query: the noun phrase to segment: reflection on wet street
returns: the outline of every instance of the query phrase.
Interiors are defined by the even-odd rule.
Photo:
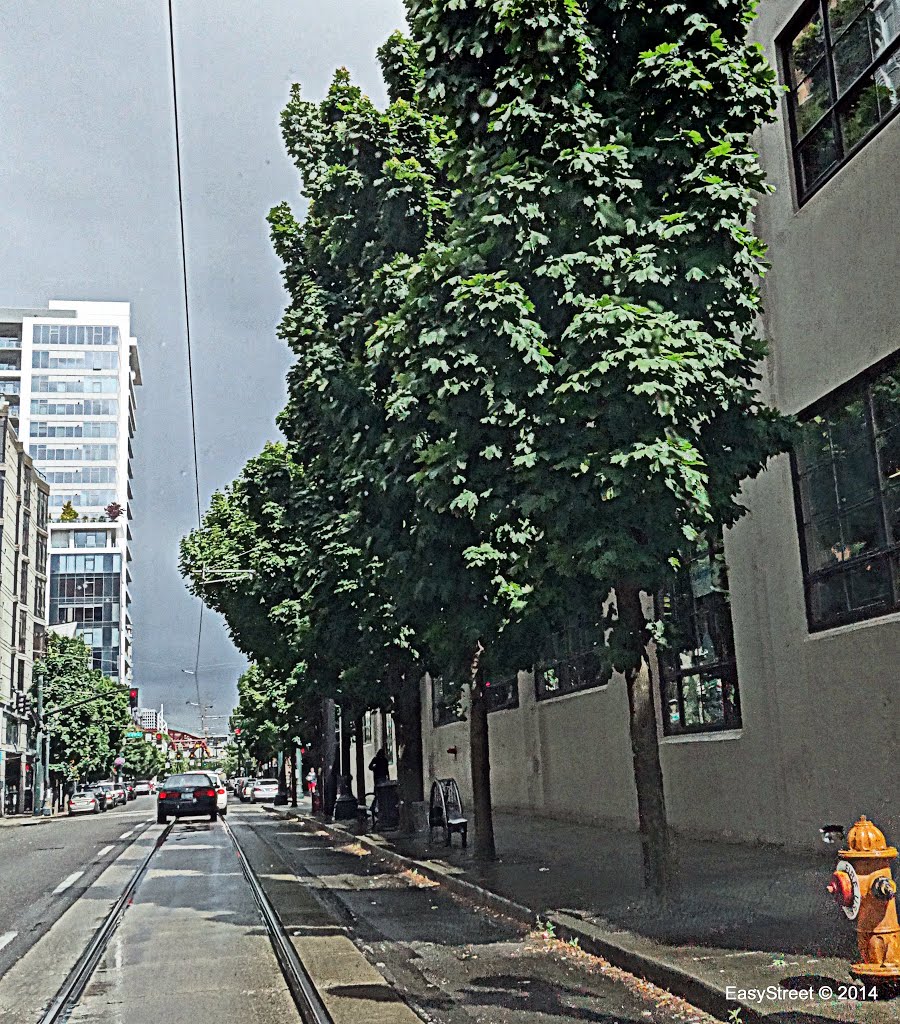
[[[221,824],[180,822],[155,857],[94,976],[70,1019],[79,1021],[138,1024],[194,1024],[201,1020],[262,1023],[297,1019],[296,1009],[278,966],[236,852]]]

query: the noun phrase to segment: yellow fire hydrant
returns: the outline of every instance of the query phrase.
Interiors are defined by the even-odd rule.
[[[887,845],[884,833],[863,815],[847,835],[847,849],[840,850],[838,863],[827,888],[850,920],[856,920],[858,947],[861,959],[849,971],[854,978],[886,982],[900,982],[900,927],[897,910],[897,886],[892,877],[890,862],[898,857],[897,848]]]

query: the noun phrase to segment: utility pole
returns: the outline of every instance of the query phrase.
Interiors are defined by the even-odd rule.
[[[37,817],[43,814],[49,786],[49,734],[49,725],[44,721],[43,708],[43,700],[44,680],[43,673],[38,673],[36,680],[36,723],[37,727],[36,746],[36,757],[34,777],[33,816]]]
[[[330,817],[333,810],[337,792],[337,781],[334,770],[337,753],[335,703],[333,699],[325,698],[322,705],[323,719],[323,754],[324,762],[322,768],[323,781],[322,792],[322,812],[324,817]]]

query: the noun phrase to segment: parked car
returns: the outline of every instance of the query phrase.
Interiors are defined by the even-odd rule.
[[[170,775],[160,785],[157,796],[157,822],[164,825],[170,817],[180,817],[201,816],[208,817],[210,821],[216,821],[218,813],[216,788],[210,773],[194,772]]]
[[[278,795],[279,788],[277,779],[259,779],[253,781],[250,791],[250,803],[256,803],[264,800],[275,799]]]
[[[124,787],[117,783],[107,780],[96,785],[103,788],[107,796],[107,806],[115,808],[120,805],[125,805],[127,798]]]
[[[194,775],[208,777],[211,779],[216,790],[217,798],[217,808],[220,815],[223,816],[227,813],[227,791],[221,778],[217,773],[210,771],[191,770],[183,774],[194,776]]]
[[[250,801],[250,792],[252,785],[256,780],[248,777],[242,781],[239,791],[239,799],[243,802]]]
[[[88,813],[97,814],[105,810],[106,800],[104,794],[99,794],[91,789],[80,789],[70,796],[68,802],[68,815],[73,816],[80,813]]]
[[[149,780],[137,780],[134,784],[134,793],[135,797],[139,796],[150,795],[152,788]]]

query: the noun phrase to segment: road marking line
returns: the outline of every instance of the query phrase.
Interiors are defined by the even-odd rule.
[[[2,949],[10,943],[17,937],[18,933],[13,931],[0,935],[0,949]]]
[[[83,871],[79,871],[72,874],[65,879],[53,890],[52,895],[59,895],[75,883],[84,873]]]
[[[109,845],[101,850],[96,856],[95,860],[100,860],[113,850],[113,846]]]
[[[123,834],[119,837],[121,841],[122,840],[127,839],[131,837],[134,831],[133,829]]]

